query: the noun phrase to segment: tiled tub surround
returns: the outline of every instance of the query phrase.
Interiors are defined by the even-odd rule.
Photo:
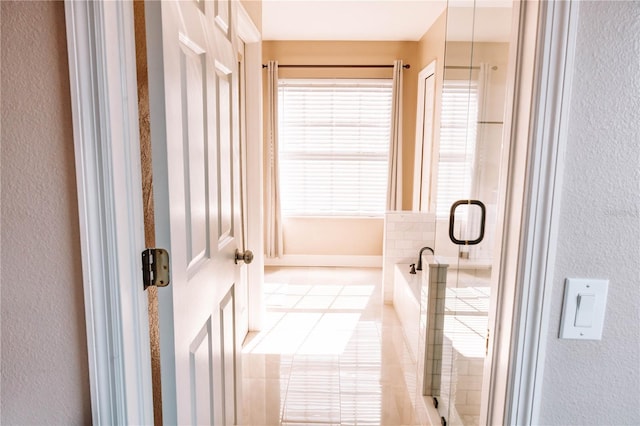
[[[428,254],[423,256],[423,271],[419,271],[415,274],[409,274],[409,265],[405,264],[395,265],[395,279],[393,304],[402,326],[412,357],[416,360],[420,385],[423,395],[439,395],[440,377],[442,362],[442,351],[446,286],[446,281],[448,265],[438,261],[437,257]]]
[[[394,268],[394,284],[393,306],[400,321],[412,359],[417,361],[421,319],[420,320],[421,313],[420,296],[423,278],[427,275],[420,271],[415,274],[409,274],[410,268],[409,264],[396,264]]]
[[[418,255],[421,248],[426,246],[434,248],[435,242],[436,217],[434,213],[428,213],[404,211],[386,212],[385,219],[383,257],[383,294],[384,302],[389,304],[393,302],[394,288],[394,268],[396,264],[405,264],[418,263]]]
[[[442,412],[447,419],[448,424],[462,424],[469,426],[479,425],[480,404],[485,356],[485,342],[487,327],[490,293],[490,281],[491,271],[487,269],[459,270],[449,270],[448,274],[444,314],[444,322],[442,378],[440,397]]]
[[[449,424],[479,425],[480,401],[484,363],[484,339],[486,334],[489,293],[490,270],[485,269],[471,270],[451,269],[440,257],[425,253],[423,257],[423,270],[411,275],[409,264],[394,265],[394,308],[400,322],[411,360],[415,365],[416,377],[416,388],[425,396],[423,400],[425,409],[432,422],[439,423],[440,416],[444,416]],[[434,416],[431,396],[438,396],[440,413]]]
[[[420,320],[420,337],[427,339],[424,343],[420,342],[419,348],[423,350],[420,360],[424,360],[423,377],[423,395],[430,395],[439,394],[441,384],[440,379],[443,355],[442,351],[444,323],[445,300],[446,292],[448,264],[441,262],[437,256],[425,255],[422,260],[429,266],[421,287],[420,300],[421,311]]]

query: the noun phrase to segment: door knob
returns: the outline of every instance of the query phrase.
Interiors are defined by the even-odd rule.
[[[243,252],[239,251],[241,250],[236,249],[235,256],[235,262],[237,265],[239,261],[244,261],[245,264],[250,264],[252,261],[254,256],[252,252],[250,250],[246,250]]]

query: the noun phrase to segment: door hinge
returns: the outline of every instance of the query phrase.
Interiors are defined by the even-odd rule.
[[[485,356],[489,355],[488,354],[489,348],[490,335],[490,331],[488,328],[487,331],[485,345]]]
[[[157,248],[147,248],[142,253],[142,261],[143,281],[144,291],[150,286],[164,287],[170,284],[169,254],[165,249]]]

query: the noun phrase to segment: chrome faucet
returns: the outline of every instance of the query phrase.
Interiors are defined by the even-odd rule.
[[[421,271],[422,269],[422,255],[423,251],[428,250],[430,251],[432,255],[434,255],[434,251],[432,248],[428,247],[424,247],[420,249],[418,263],[416,269],[417,271]]]

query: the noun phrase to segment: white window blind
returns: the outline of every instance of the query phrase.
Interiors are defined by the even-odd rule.
[[[478,91],[477,82],[462,80],[444,80],[443,85],[439,157],[437,184],[436,213],[438,217],[448,217],[451,205],[456,201],[462,199],[468,199],[471,195],[471,184],[472,180],[475,149],[478,108]]]
[[[325,80],[287,79],[279,81],[279,148],[281,207],[283,216],[382,216],[385,210],[387,183],[388,153],[390,135],[392,80]]]

